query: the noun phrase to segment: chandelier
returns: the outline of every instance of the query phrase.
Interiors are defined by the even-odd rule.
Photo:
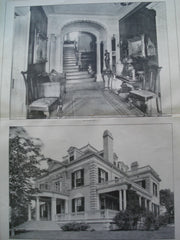
[[[127,6],[133,4],[130,2],[124,2],[120,3],[122,6]]]
[[[114,5],[128,6],[132,4],[132,2],[123,2],[119,3],[114,3]]]

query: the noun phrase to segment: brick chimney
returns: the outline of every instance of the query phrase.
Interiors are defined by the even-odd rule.
[[[110,162],[113,163],[113,137],[110,131],[109,130],[105,130],[103,136],[103,144],[104,154],[104,158],[105,160]]]

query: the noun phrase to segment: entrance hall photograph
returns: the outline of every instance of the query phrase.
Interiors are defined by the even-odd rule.
[[[58,240],[93,239],[122,239],[126,240],[165,239],[175,239],[174,214],[174,201],[172,131],[172,124],[132,125],[105,125],[86,125],[74,126],[70,125],[60,126],[28,126],[24,127],[18,126],[10,127],[9,133],[9,231],[10,239],[54,239]]]
[[[13,14],[12,52],[10,98],[10,119],[45,119],[115,117],[151,117],[168,116],[172,114],[171,99],[171,82],[173,78],[175,64],[170,63],[169,46],[175,47],[172,41],[168,42],[168,35],[173,36],[167,28],[167,1],[138,2],[96,2],[90,3],[68,3],[45,5],[38,5],[22,6],[15,6]]]

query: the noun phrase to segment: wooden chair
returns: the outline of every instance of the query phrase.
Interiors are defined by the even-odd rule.
[[[156,105],[157,113],[161,113],[160,104],[160,91],[159,76],[161,68],[155,65],[153,65],[149,67],[149,71],[148,72],[144,78],[144,81],[142,89],[130,91],[129,96],[129,98],[130,102],[135,104],[138,100],[140,102],[145,115],[150,115],[152,111],[152,107],[151,105],[151,110],[149,104],[152,99],[155,99]]]
[[[26,98],[27,114],[27,118],[39,118],[44,116],[45,114],[46,118],[49,118],[50,114],[51,111],[56,108],[59,102],[60,94],[60,81],[59,84],[59,97],[53,97],[55,96],[49,97],[45,97],[40,94],[39,91],[38,75],[32,72],[28,71],[24,72],[22,70],[21,74],[22,73],[25,83],[26,91]]]

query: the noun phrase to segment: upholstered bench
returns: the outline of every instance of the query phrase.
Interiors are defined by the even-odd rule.
[[[48,118],[49,118],[50,113],[53,109],[57,103],[58,102],[58,98],[56,97],[44,97],[46,98],[41,98],[34,101],[29,105],[29,113],[31,113],[33,111],[38,111],[43,112],[47,119]]]
[[[26,87],[26,98],[27,112],[28,118],[34,118],[35,114],[38,118],[39,117],[38,115],[42,113],[47,117],[45,118],[49,118],[50,114],[51,111],[57,109],[60,103],[60,99],[61,95],[60,90],[60,82],[61,78],[60,77],[56,80],[60,80],[57,82],[53,82],[39,83],[39,79],[37,75],[33,72],[27,71],[25,72],[21,72],[24,78],[25,83]]]

